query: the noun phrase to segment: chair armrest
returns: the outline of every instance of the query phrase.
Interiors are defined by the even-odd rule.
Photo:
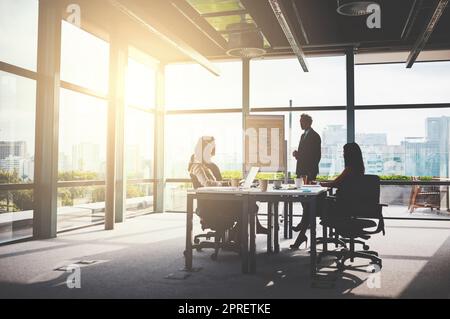
[[[389,205],[387,204],[380,204],[380,206],[385,207],[389,207]]]

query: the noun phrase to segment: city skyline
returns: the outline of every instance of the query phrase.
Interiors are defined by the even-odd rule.
[[[424,125],[426,134],[424,136],[406,137],[398,144],[388,144],[388,133],[356,133],[356,140],[360,145],[363,152],[367,173],[389,175],[428,176],[434,176],[449,177],[449,139],[450,117],[442,116],[440,117],[426,117]],[[72,145],[70,153],[64,152],[59,152],[59,168],[60,172],[69,171],[88,171],[103,174],[106,163],[105,157],[99,144],[85,142]],[[343,170],[344,166],[342,151],[342,147],[346,142],[346,129],[344,125],[336,125],[332,124],[324,127],[319,133],[322,137],[322,158],[320,164],[320,173],[324,175],[334,175]],[[0,141],[0,170],[9,171],[15,171],[29,179],[33,178],[34,155],[28,154],[26,141]],[[149,155],[148,150],[143,150],[140,144],[127,144],[125,152],[127,172],[132,175],[142,174],[149,177],[152,173],[152,166],[153,160]],[[227,149],[216,153],[216,159],[221,166],[222,170],[240,170],[242,166],[242,156],[238,151],[231,152]],[[185,167],[190,155],[167,166],[169,176],[186,176]],[[296,162],[289,157],[288,163],[289,171],[293,171]],[[295,136],[290,144],[290,151],[296,148]]]

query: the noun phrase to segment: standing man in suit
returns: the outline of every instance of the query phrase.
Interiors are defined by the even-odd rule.
[[[321,157],[321,139],[319,135],[311,126],[313,121],[311,116],[302,113],[300,120],[301,129],[304,130],[300,140],[298,150],[294,151],[293,154],[297,161],[296,172],[297,177],[306,176],[306,184],[316,179],[319,171],[319,164]],[[293,249],[298,249],[303,242],[307,243],[306,230],[308,229],[310,220],[309,215],[309,208],[307,204],[302,204],[303,208],[303,213],[301,222],[297,226],[293,227],[293,231],[299,231],[299,235],[295,242],[291,247]]]

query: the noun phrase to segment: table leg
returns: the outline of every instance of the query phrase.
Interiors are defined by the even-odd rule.
[[[272,253],[273,249],[272,242],[273,244],[273,217],[272,202],[268,202],[267,205],[267,227],[268,231],[267,240],[267,253]]]
[[[323,250],[324,252],[328,251],[328,244],[327,240],[328,236],[328,227],[324,225],[323,228],[323,236],[322,236],[324,241],[323,242]]]
[[[249,224],[249,223],[248,200],[246,196],[245,198],[242,199],[242,204],[241,227],[241,246],[242,272],[244,273],[248,273],[249,269],[249,253],[248,240],[249,230],[248,232]]]
[[[292,231],[293,225],[293,202],[289,202],[289,206],[288,204],[289,210],[289,224],[288,229],[289,239],[292,239],[293,237],[293,229]]]
[[[316,237],[316,222],[317,210],[316,212],[317,207],[316,198],[312,198],[309,202],[310,216],[310,228],[311,226],[310,233],[310,265],[311,277],[315,277],[317,270],[317,260]]]
[[[279,244],[279,202],[275,202],[274,205],[274,251],[275,253],[279,253],[280,249]]]
[[[185,266],[186,270],[190,271],[192,270],[193,258],[192,244],[193,228],[193,200],[194,200],[193,196],[188,194],[187,199],[187,203],[186,226],[186,245],[184,254],[185,256]]]
[[[289,221],[288,212],[288,202],[286,201],[284,202],[283,202],[284,224],[283,223],[284,229],[284,239],[288,239],[288,225]]]
[[[256,271],[256,214],[257,212],[252,209],[250,209],[249,216],[250,239],[250,244],[249,265],[249,272],[251,273],[255,273]],[[249,208],[252,208],[256,206],[256,202],[252,200],[250,201],[249,199],[247,206]]]

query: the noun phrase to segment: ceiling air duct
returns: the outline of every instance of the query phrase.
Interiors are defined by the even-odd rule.
[[[264,48],[264,40],[262,35],[260,31],[255,24],[246,22],[242,22],[238,23],[234,23],[227,26],[227,32],[229,35],[227,55],[234,57],[247,58],[249,59],[263,56],[267,52]]]
[[[344,0],[337,0],[337,6],[338,4],[337,11],[338,13],[345,16],[363,16],[371,13],[373,12],[368,10],[370,5],[377,5],[377,3],[373,1],[366,1]]]

